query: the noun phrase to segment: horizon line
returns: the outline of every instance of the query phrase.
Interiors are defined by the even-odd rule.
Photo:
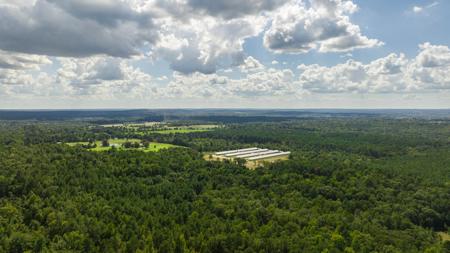
[[[94,110],[115,111],[120,111],[143,110],[288,110],[292,111],[299,110],[450,110],[450,108],[412,108],[414,107],[406,108],[397,107],[387,108],[347,108],[334,108],[328,107],[320,108],[322,107],[300,108],[279,108],[275,107],[271,108],[240,107],[178,107],[156,108],[97,108],[91,107],[93,108],[0,108],[0,111],[90,111]]]

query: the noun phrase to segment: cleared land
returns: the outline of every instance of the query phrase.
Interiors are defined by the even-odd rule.
[[[186,133],[205,132],[215,130],[213,129],[221,127],[218,125],[209,124],[211,125],[196,125],[176,126],[166,126],[159,128],[153,129],[149,129],[149,133],[168,134],[173,134],[182,133],[180,134]]]
[[[124,143],[129,142],[134,143],[136,142],[141,143],[141,140],[137,139],[110,139],[109,142],[110,146],[108,147],[103,147],[101,141],[95,141],[96,147],[92,148],[88,148],[88,150],[93,151],[99,152],[103,151],[107,151],[113,148],[114,147],[120,150],[140,150],[146,152],[156,152],[162,149],[166,149],[170,148],[181,147],[176,145],[165,143],[150,142],[149,147],[147,148],[143,147],[135,148],[126,148],[122,146]],[[86,142],[74,142],[70,143],[65,143],[70,146],[84,145],[88,145],[90,143]]]
[[[244,166],[249,169],[254,169],[258,167],[264,166],[267,163],[271,163],[279,161],[287,160],[289,159],[289,155],[284,155],[286,156],[280,156],[263,159],[250,161],[246,160]],[[213,161],[222,161],[226,160],[235,162],[237,160],[234,158],[219,156],[217,156],[212,153],[207,153],[202,157],[206,160]]]
[[[181,134],[210,131],[221,126],[214,124],[192,125],[170,126],[163,122],[145,122],[143,123],[132,123],[114,124],[100,125],[106,128],[124,128],[136,134],[141,135],[156,133],[159,134]]]
[[[224,151],[212,153],[207,153],[204,155],[204,159],[209,160],[223,161],[226,160],[236,162],[240,160],[245,161],[244,165],[250,169],[254,169],[267,163],[276,162],[276,161],[285,160],[289,159],[290,152],[285,152],[277,150],[262,149],[254,147],[253,148],[249,148],[233,150]]]
[[[151,131],[152,133],[167,134],[185,133],[202,132],[210,131],[212,129],[162,129],[164,130],[159,130]]]
[[[111,124],[107,124],[101,125],[102,127],[109,128],[118,128],[123,127],[127,128],[144,127],[152,127],[166,124],[162,122],[144,122],[142,123],[127,123]]]

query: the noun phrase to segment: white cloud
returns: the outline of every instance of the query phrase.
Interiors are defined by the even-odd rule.
[[[34,74],[32,69],[0,69],[0,96],[2,101],[6,98],[24,98],[26,99],[30,97],[41,96],[47,96],[51,95],[56,94],[61,96],[64,95],[64,87],[57,87],[54,81],[54,77],[46,73],[42,72]]]
[[[273,52],[282,53],[304,53],[314,50],[321,53],[332,52],[344,52],[345,57],[352,57],[350,50],[380,46],[382,42],[365,36],[358,25],[351,22],[350,16],[359,9],[352,1],[338,0],[252,0],[248,1],[226,0],[211,1],[201,0],[82,0],[78,1],[60,0],[9,1],[0,0],[0,93],[1,97],[32,96],[101,100],[105,99],[118,100],[125,98],[146,100],[157,99],[201,99],[210,98],[218,101],[223,99],[298,98],[307,93],[343,93],[376,94],[397,93],[440,92],[450,89],[450,51],[447,46],[425,43],[419,46],[417,57],[409,58],[402,54],[394,54],[366,63],[350,60],[334,66],[300,65],[296,74],[288,68],[290,62],[271,61],[271,66],[265,66],[252,56],[247,56],[244,50],[244,44],[247,39],[263,35],[264,46]],[[153,77],[135,66],[136,55],[143,59],[165,60],[175,72],[170,76]],[[434,2],[426,6],[417,6],[412,11],[419,13],[438,4]]]
[[[38,70],[42,65],[51,63],[48,57],[14,53],[1,53],[0,58],[0,94],[1,98],[14,97],[42,97],[64,99],[77,99],[90,98],[99,101],[107,99],[142,98],[151,97],[154,93],[155,84],[152,77],[131,65],[132,60],[128,60],[120,58],[101,56],[97,56],[82,58],[74,58],[60,57],[55,59],[59,67],[54,74],[49,74]]]
[[[1,35],[0,50],[60,57],[86,57],[100,55],[128,58],[132,56],[148,56],[168,61],[173,70],[186,74],[197,72],[209,74],[218,70],[240,65],[246,57],[243,46],[246,39],[258,36],[271,24],[265,35],[265,45],[276,52],[301,52],[316,48],[321,52],[343,51],[380,45],[378,41],[364,37],[357,26],[349,21],[348,15],[356,11],[357,7],[352,1],[334,0],[262,0],[239,1],[235,0],[219,0],[215,1],[197,0],[82,0],[78,1],[62,0],[41,0],[0,1]]]
[[[129,96],[141,97],[147,95],[153,87],[153,78],[149,75],[131,66],[128,61],[123,59],[110,57],[90,57],[86,58],[60,58],[61,68],[57,70],[56,78],[56,82],[70,88],[70,93],[77,95],[91,95],[100,97]]]
[[[320,52],[341,52],[350,51],[357,48],[369,48],[383,45],[383,43],[375,39],[370,39],[361,34],[360,27],[350,22],[349,15],[357,11],[357,7],[352,1],[336,0],[312,0],[309,5],[300,1],[293,1],[285,5],[276,11],[271,25],[265,33],[264,38],[264,45],[269,49],[275,52],[282,53],[305,53],[316,48]]]
[[[408,59],[402,54],[391,54],[383,58],[378,59],[366,64],[352,60],[330,67],[326,67],[315,64],[313,65],[301,65],[297,68],[301,71],[299,78],[299,82],[303,88],[314,92],[339,93],[353,92],[360,93],[382,93],[417,92],[423,90],[439,90],[450,89],[450,78],[448,74],[450,71],[450,49],[446,46],[438,46],[426,43],[419,46],[420,50],[418,55],[412,59]]]
[[[422,88],[427,89],[450,89],[450,76],[447,74],[450,73],[450,50],[447,46],[437,45],[433,45],[429,43],[425,43],[420,46],[420,51],[415,60],[411,64],[409,71],[411,76],[415,82],[419,84]]]
[[[159,96],[166,96],[169,98],[176,98],[203,99],[205,98],[217,100],[244,98],[277,97],[285,97],[299,96],[304,92],[296,87],[295,74],[289,69],[278,70],[271,68],[267,68],[258,64],[254,65],[253,59],[251,58],[246,61],[251,61],[252,71],[244,71],[242,78],[236,79],[216,74],[212,74],[208,75],[200,73],[195,73],[191,75],[183,75],[175,73],[172,81],[168,84],[166,88],[160,89]]]
[[[241,64],[240,68],[242,72],[247,72],[260,71],[264,69],[264,67],[259,61],[254,58],[250,56],[244,60],[243,64]]]
[[[124,57],[141,54],[141,48],[147,44],[154,42],[156,38],[155,28],[152,23],[151,14],[135,11],[120,0],[75,1],[35,0],[25,5],[23,1],[4,3],[0,4],[0,18],[1,22],[0,29],[1,38],[0,43],[0,49],[17,52],[55,56],[67,56],[80,57],[101,54]]]
[[[33,79],[32,75],[23,70],[4,69],[0,69],[0,82],[1,86],[18,85],[28,85],[33,83]]]
[[[226,19],[231,19],[249,15],[257,15],[265,11],[270,11],[275,9],[281,6],[290,0],[248,0],[244,1],[240,0],[217,0],[213,1],[207,0],[187,0],[186,3],[194,10],[213,16],[220,16]]]
[[[423,7],[415,6],[413,8],[413,12],[418,13],[422,12],[423,11]]]
[[[364,48],[378,46],[382,43],[374,39],[369,39],[361,34],[358,26],[351,23],[348,16],[356,11],[357,7],[352,1],[330,0],[313,0],[309,2],[297,0],[279,0],[225,1],[183,0],[159,1],[154,5],[164,18],[158,19],[154,22],[161,27],[159,35],[160,40],[154,48],[155,56],[164,58],[168,61],[173,69],[185,74],[189,74],[197,71],[206,74],[214,73],[217,69],[240,65],[245,58],[243,47],[244,41],[248,38],[255,37],[264,31],[267,25],[271,24],[264,37],[264,45],[273,51],[286,53],[303,52],[316,48],[321,52],[348,51],[358,48]]]
[[[436,2],[433,2],[427,5],[421,6],[414,6],[412,7],[412,11],[417,14],[420,13],[424,12],[426,10],[434,7],[438,5],[440,3],[435,1]]]
[[[28,54],[14,53],[0,50],[0,68],[7,69],[34,69],[39,70],[41,65],[51,64],[52,62],[47,56],[33,55]]]
[[[14,53],[0,50],[0,96],[6,96],[14,94],[36,94],[41,92],[41,88],[46,86],[49,83],[46,72],[42,72],[37,75],[33,75],[32,72],[39,72],[42,66],[52,64],[52,61],[46,56],[33,55],[18,53]]]
[[[237,96],[249,97],[272,96],[289,96],[294,95],[294,97],[297,93],[301,94],[301,90],[295,87],[294,73],[289,69],[278,70],[270,68],[265,70],[249,74],[246,78],[242,78],[241,80],[236,80],[233,86],[233,93]]]
[[[154,46],[155,55],[168,61],[172,69],[185,74],[189,74],[197,71],[208,74],[213,73],[218,69],[226,68],[239,65],[243,62],[244,58],[243,45],[246,38],[252,37],[257,35],[263,30],[265,23],[265,18],[261,17],[250,17],[238,18],[230,20],[223,20],[207,16],[203,16],[185,20],[181,20],[170,17],[164,19],[161,26],[160,33],[161,40]]]
[[[393,93],[414,94],[424,92],[439,92],[450,89],[450,49],[446,46],[425,43],[420,45],[417,56],[409,59],[404,54],[392,54],[365,64],[354,60],[328,67],[315,64],[298,66],[299,75],[288,69],[276,69],[265,66],[252,57],[247,57],[239,68],[233,68],[233,73],[219,74],[205,74],[197,72],[186,76],[176,71],[170,78],[163,76],[156,79],[132,65],[133,60],[100,56],[81,58],[57,58],[60,68],[52,75],[36,72],[34,67],[0,69],[0,96],[43,96],[73,99],[92,99],[96,101],[121,99],[193,99],[221,101],[225,99],[245,99],[249,100],[263,98],[295,99],[309,93],[337,93],[382,94]]]
[[[416,58],[419,65],[423,67],[433,68],[434,67],[446,67],[450,65],[450,51],[448,46],[438,45],[433,45],[427,42],[423,44],[419,45],[420,51]]]

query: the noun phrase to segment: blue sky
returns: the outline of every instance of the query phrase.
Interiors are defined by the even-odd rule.
[[[448,14],[450,2],[425,0],[416,1],[300,0],[219,0],[212,2],[205,0],[169,1],[153,0],[78,0],[52,0],[14,1],[0,0],[0,14],[3,24],[0,31],[0,108],[195,108],[199,107],[242,108],[450,108],[450,18]]]
[[[366,62],[382,57],[391,53],[404,53],[408,56],[412,57],[416,55],[418,50],[418,45],[427,42],[439,45],[450,45],[450,19],[447,14],[450,9],[450,1],[445,1],[439,2],[426,0],[416,1],[405,0],[387,1],[354,1],[361,9],[351,17],[354,22],[360,26],[364,33],[369,37],[379,39],[385,43],[384,47],[375,48],[368,50],[354,50],[351,58],[359,61]],[[262,34],[260,36],[247,40],[244,47],[247,53],[264,63],[269,64],[274,60],[281,62],[285,61],[296,66],[302,63],[307,64],[318,64],[330,66],[345,61],[348,57],[343,58],[341,53],[334,53],[324,54],[313,51],[309,53],[301,55],[279,54],[281,55],[274,54],[267,51],[262,44]],[[425,10],[421,13],[413,13],[413,6],[427,6],[434,3],[438,3],[438,5]]]

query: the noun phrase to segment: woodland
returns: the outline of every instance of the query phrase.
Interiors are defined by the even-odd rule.
[[[377,116],[287,118],[278,120],[259,118],[255,121],[243,118],[221,121],[215,117],[200,121],[224,125],[211,131],[162,133],[118,128],[106,128],[87,120],[0,120],[0,252],[322,252],[450,252],[448,237],[450,225],[450,120],[381,117]],[[250,170],[238,163],[203,160],[203,152],[242,148],[254,146],[292,151],[289,160],[272,163]],[[151,143],[169,143],[175,147],[152,152],[112,149],[101,152],[94,152],[82,146],[65,145],[70,142],[101,141],[110,138],[135,138]]]

